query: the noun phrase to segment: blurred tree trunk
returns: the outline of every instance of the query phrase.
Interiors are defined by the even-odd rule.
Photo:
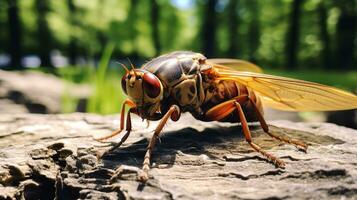
[[[157,0],[151,0],[151,15],[152,33],[152,38],[156,52],[154,53],[157,55],[159,55],[161,51],[161,47],[159,33],[159,15],[160,11],[159,6],[157,2]]]
[[[138,2],[139,4],[138,0],[131,0],[130,2],[130,6],[127,19],[126,22],[128,30],[128,37],[131,43],[132,47],[132,49],[130,57],[135,58],[135,59],[139,57],[138,54],[136,42],[138,32],[136,28],[137,20],[138,16],[137,12]]]
[[[286,52],[287,54],[286,67],[290,69],[296,69],[298,64],[297,61],[298,52],[299,34],[300,29],[299,24],[300,21],[301,7],[303,0],[294,0],[291,4],[291,12],[289,21],[289,25],[287,33]]]
[[[251,13],[251,17],[252,17],[250,24],[249,23],[248,38],[249,45],[248,52],[250,61],[255,62],[257,61],[256,56],[256,52],[259,47],[260,41],[260,32],[259,13],[259,8],[258,1],[256,0],[251,0],[249,4],[249,9]]]
[[[47,19],[47,15],[50,10],[50,2],[47,0],[35,0],[35,5],[37,13],[37,39],[39,51],[39,55],[41,60],[41,66],[47,68],[53,68],[50,57],[50,53],[52,49],[52,34],[48,25]]]
[[[230,0],[228,6],[227,5],[228,11],[228,17],[227,21],[228,25],[228,34],[229,44],[228,48],[227,55],[228,56],[232,58],[236,57],[238,54],[238,40],[237,42],[238,34],[238,26],[239,22],[238,9],[238,5],[239,1],[237,0]]]
[[[341,0],[337,2],[337,4],[341,11],[337,24],[336,31],[337,46],[336,50],[337,60],[336,66],[338,66],[346,70],[351,69],[354,62],[355,41],[356,39],[356,31],[357,21],[356,4],[355,0]]]
[[[10,37],[9,47],[9,51],[11,59],[9,69],[14,69],[18,70],[19,69],[23,69],[21,62],[22,52],[21,39],[21,35],[22,33],[20,20],[19,15],[18,1],[16,0],[7,0],[8,4],[8,11],[7,13],[8,17],[9,39]]]
[[[202,39],[202,50],[206,57],[212,57],[215,55],[216,41],[216,27],[217,29],[216,14],[215,7],[217,3],[217,0],[208,0],[204,7],[203,16],[203,20],[201,29],[202,31],[201,37]]]
[[[322,48],[321,54],[322,64],[323,64],[325,69],[331,69],[332,65],[331,60],[330,38],[327,27],[327,20],[328,16],[327,15],[327,11],[323,1],[321,1],[318,7],[319,21],[320,37],[322,42],[323,50]]]
[[[71,34],[69,43],[68,48],[69,61],[70,65],[75,65],[76,63],[76,59],[78,56],[78,43],[76,38],[73,32]],[[67,0],[67,5],[69,12],[69,19],[72,30],[77,26],[78,26],[77,15],[76,17],[77,9],[73,1],[74,0]]]

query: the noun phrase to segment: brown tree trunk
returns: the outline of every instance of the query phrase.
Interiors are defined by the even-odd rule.
[[[19,14],[18,1],[16,0],[8,0],[8,8],[7,12],[8,18],[8,32],[10,41],[9,46],[9,52],[11,59],[9,69],[23,69],[21,62],[22,55],[21,38],[22,33],[20,19]]]
[[[250,2],[249,6],[252,18],[252,19],[249,25],[248,40],[249,47],[248,48],[248,53],[250,61],[255,62],[256,62],[256,52],[259,47],[260,39],[260,33],[259,14],[259,9],[257,0],[254,0]]]
[[[227,54],[227,56],[234,58],[235,57],[238,55],[238,49],[239,47],[237,39],[238,37],[238,26],[239,22],[238,11],[238,5],[239,1],[237,0],[230,0],[228,6],[228,21],[227,19],[228,27],[228,34],[229,44]]]
[[[41,61],[41,66],[47,68],[53,68],[53,64],[51,63],[50,54],[50,53],[52,49],[52,34],[49,27],[47,20],[47,15],[50,10],[50,2],[47,0],[36,0],[35,3],[37,14],[37,38],[38,42],[39,54]]]
[[[201,27],[202,33],[201,37],[202,39],[202,50],[204,54],[208,57],[212,57],[215,55],[215,51],[216,45],[215,46],[216,31],[217,25],[216,18],[216,14],[215,7],[217,3],[217,0],[208,0],[208,1],[204,7],[202,29]]]
[[[336,65],[345,70],[352,69],[354,62],[354,55],[355,47],[356,33],[357,21],[356,4],[354,0],[340,0],[337,4],[341,11],[341,13],[338,20],[336,30],[337,48],[336,56],[337,54],[337,61]]]
[[[303,2],[303,0],[294,0],[291,5],[291,13],[290,15],[289,26],[287,34],[286,52],[287,54],[286,67],[290,69],[296,69],[298,65],[297,60],[298,53],[299,33],[300,29],[299,26],[301,10],[301,6]]]
[[[160,13],[158,2],[157,4],[157,0],[151,0],[151,14],[152,32],[152,38],[154,46],[156,51],[156,55],[159,55],[161,51],[161,46],[159,34],[159,11]]]
[[[328,16],[327,15],[327,11],[323,1],[319,4],[318,8],[319,20],[320,37],[322,42],[323,48],[321,52],[321,55],[322,63],[325,69],[331,69],[332,65],[331,61],[330,37],[327,28],[327,20]]]

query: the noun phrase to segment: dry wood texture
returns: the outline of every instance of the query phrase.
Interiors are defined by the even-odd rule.
[[[254,152],[244,140],[240,128],[228,123],[205,123],[194,120],[190,115],[185,115],[176,123],[171,122],[164,130],[164,134],[158,143],[153,154],[153,167],[150,171],[151,178],[144,186],[136,181],[136,174],[142,163],[148,141],[156,124],[152,123],[149,128],[135,116],[133,122],[134,131],[125,144],[102,160],[98,160],[96,155],[110,146],[93,141],[92,135],[100,136],[109,133],[119,126],[118,116],[109,116],[105,117],[89,114],[49,115],[24,114],[18,115],[4,115],[0,116],[0,199],[55,199],[204,199],[319,199],[323,198],[340,199],[352,199],[357,197],[357,131],[325,123],[295,123],[287,121],[270,121],[272,131],[306,141],[310,145],[307,154],[297,151],[293,146],[283,145],[267,136],[259,127],[252,130],[253,140],[267,150],[282,158],[287,164],[286,170],[278,169],[263,159],[258,153]]]

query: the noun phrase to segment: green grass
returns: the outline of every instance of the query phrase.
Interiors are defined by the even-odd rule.
[[[112,53],[114,49],[114,44],[109,43],[105,48],[97,68],[92,66],[84,67],[71,67],[61,68],[58,73],[64,79],[70,82],[77,83],[89,84],[93,89],[92,95],[88,99],[86,110],[88,112],[104,114],[109,114],[118,113],[120,110],[125,97],[122,92],[121,83],[120,84],[122,73],[118,70],[108,68]],[[71,97],[71,95],[67,90],[64,95],[62,99],[62,106],[63,112],[74,112],[77,104],[77,100]]]

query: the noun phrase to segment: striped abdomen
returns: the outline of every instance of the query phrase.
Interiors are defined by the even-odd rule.
[[[221,80],[214,83],[215,86],[210,93],[209,89],[206,93],[206,99],[204,103],[201,107],[204,113],[211,108],[219,104],[237,97],[246,95],[250,97],[257,106],[261,113],[263,114],[263,108],[262,103],[259,97],[257,97],[255,93],[250,89],[243,85],[232,81]],[[241,103],[243,110],[248,121],[257,121],[255,113],[254,108],[250,101],[245,102]],[[235,122],[238,120],[236,116],[237,113],[232,113],[227,117],[219,121],[231,122]],[[206,118],[201,120],[207,120]],[[203,117],[205,116],[200,116]]]

